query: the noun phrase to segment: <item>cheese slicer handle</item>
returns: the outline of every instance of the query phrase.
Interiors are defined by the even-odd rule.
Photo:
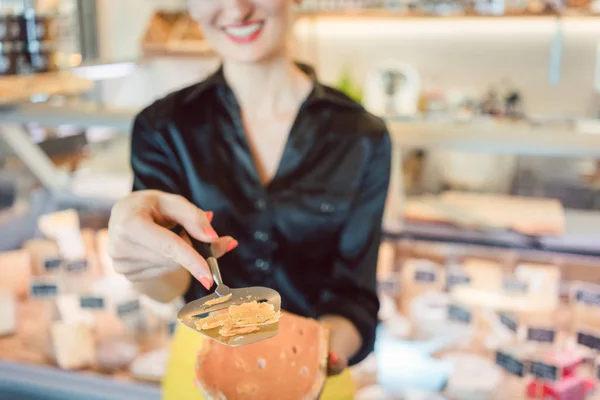
[[[224,284],[221,275],[220,270],[217,259],[215,256],[210,243],[204,243],[193,239],[194,246],[206,260],[209,266],[214,281],[216,285],[215,293],[220,297],[225,296],[231,293],[230,288]]]

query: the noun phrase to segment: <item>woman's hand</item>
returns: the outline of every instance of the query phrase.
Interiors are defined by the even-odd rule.
[[[219,257],[237,247],[238,243],[231,237],[219,237],[211,225],[213,214],[199,209],[183,197],[158,191],[140,191],[132,194],[118,202],[112,210],[109,226],[109,254],[112,259],[115,271],[124,275],[133,282],[147,282],[175,273],[183,267],[188,271],[208,289],[212,286],[213,280],[206,260],[197,252],[188,241],[169,230],[178,225],[182,226],[189,235],[199,241],[212,244],[215,255]]]
[[[362,343],[361,337],[355,326],[347,319],[343,317],[332,315],[327,315],[318,319],[330,329],[330,351],[328,357],[328,372],[330,376],[339,375],[348,367],[348,362],[358,351]]]

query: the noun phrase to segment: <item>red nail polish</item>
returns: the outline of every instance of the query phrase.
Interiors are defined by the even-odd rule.
[[[207,220],[210,222],[208,223],[212,223],[213,218],[214,216],[214,212],[210,211],[208,211],[205,213]]]
[[[216,239],[218,238],[218,234],[215,231],[212,226],[206,226],[203,230],[203,231],[208,237],[212,239]]]
[[[210,290],[212,286],[211,282],[206,277],[203,277],[199,278],[200,283],[208,290]]]
[[[332,364],[337,364],[339,361],[339,356],[334,352],[330,352],[329,354],[329,358]]]
[[[226,251],[229,252],[233,250],[238,247],[239,244],[237,240],[231,240],[228,244],[226,248]]]

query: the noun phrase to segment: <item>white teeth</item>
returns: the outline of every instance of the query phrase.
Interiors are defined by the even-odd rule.
[[[261,27],[261,22],[250,25],[241,26],[235,27],[225,27],[224,29],[226,33],[230,35],[238,38],[242,38],[250,36],[257,32]]]

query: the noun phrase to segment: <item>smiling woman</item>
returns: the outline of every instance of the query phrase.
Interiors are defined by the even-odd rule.
[[[241,62],[257,62],[285,51],[288,37],[291,29],[292,12],[293,1],[287,0],[263,0],[249,1],[227,0],[189,0],[189,6],[190,14],[200,23],[206,38],[221,55],[229,60]],[[252,44],[252,46],[239,46],[245,44]]]
[[[222,66],[204,81],[171,94],[148,107],[137,116],[132,133],[131,160],[134,173],[134,193],[116,204],[110,220],[111,253],[115,269],[129,278],[141,292],[163,302],[182,295],[189,301],[205,296],[214,283],[198,242],[212,243],[214,255],[219,256],[223,281],[233,288],[264,286],[280,292],[283,311],[317,320],[329,329],[327,368],[330,375],[342,374],[347,365],[361,361],[373,350],[379,305],[376,288],[376,270],[382,218],[390,174],[390,138],[384,123],[342,93],[319,82],[312,68],[292,61],[287,40],[292,28],[292,0],[189,0],[190,14],[200,23],[206,38],[222,58]],[[192,399],[194,372],[189,360],[194,344],[174,343],[164,399]],[[187,340],[183,330],[177,332],[175,342]],[[283,400],[282,393],[273,393],[269,399]],[[289,378],[290,388],[300,382]]]

